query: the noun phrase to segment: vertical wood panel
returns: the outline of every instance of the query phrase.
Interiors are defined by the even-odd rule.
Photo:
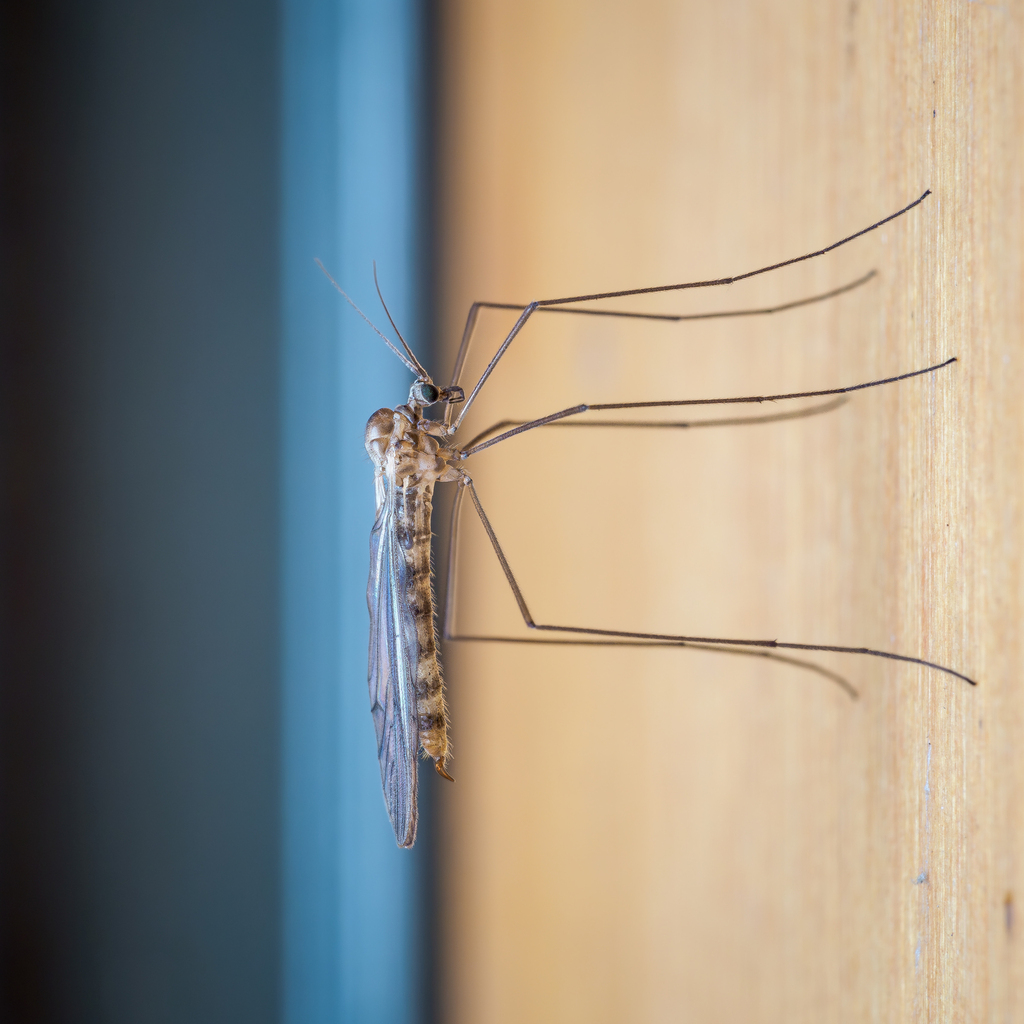
[[[757,427],[684,431],[535,431],[473,460],[472,473],[538,621],[630,629],[876,646],[935,659],[978,677],[977,691],[935,673],[863,658],[821,656],[861,691],[856,703],[813,674],[759,660],[694,652],[447,645],[457,786],[444,794],[448,1020],[491,1021],[1017,1019],[1023,1007],[1018,903],[1021,897],[1021,486],[1021,4],[965,3],[690,3],[452,2],[445,7],[444,326],[453,349],[470,300],[515,300],[733,274],[824,245],[894,210],[930,187],[934,194],[910,216],[821,260],[721,290],[651,299],[648,309],[695,311],[789,301],[879,270],[873,282],[830,303],[767,318],[691,325],[628,325],[550,317],[515,344],[471,422],[535,416],[575,403],[788,391],[853,383],[959,356],[953,370],[858,397],[829,416]],[[515,606],[478,528],[464,537],[461,625],[476,632],[518,630]],[[487,318],[476,366],[511,321],[495,313]]]

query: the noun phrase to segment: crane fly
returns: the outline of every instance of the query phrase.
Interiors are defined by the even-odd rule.
[[[917,657],[869,648],[763,640],[642,633],[535,622],[466,467],[467,459],[522,432],[553,425],[655,427],[764,422],[826,412],[842,403],[850,393],[930,374],[956,362],[955,355],[935,365],[868,382],[805,392],[725,398],[581,404],[529,421],[503,421],[463,443],[458,435],[463,420],[501,359],[532,317],[541,312],[673,321],[770,313],[828,299],[865,283],[874,272],[830,292],[775,307],[685,316],[591,308],[587,302],[726,285],[819,257],[908,213],[931,193],[927,191],[903,209],[823,249],[727,278],[539,300],[523,305],[480,301],[471,306],[449,386],[439,388],[400,333],[377,286],[378,296],[400,345],[379,331],[317,261],[331,282],[415,377],[405,404],[375,411],[367,423],[364,443],[375,469],[376,518],[371,531],[367,597],[371,623],[368,680],[385,802],[399,847],[412,847],[417,831],[417,767],[420,750],[431,759],[438,774],[447,779],[450,746],[435,621],[431,556],[431,513],[435,484],[456,483],[448,555],[449,582],[443,626],[444,639],[627,646],[690,646],[777,659],[825,674],[856,696],[844,679],[818,665],[775,652],[833,652],[873,656],[926,667],[976,685],[959,671]],[[513,594],[526,627],[552,639],[460,636],[453,631],[453,573],[461,512],[467,492]],[[674,423],[659,421],[614,422],[574,418],[601,411],[713,405],[739,405],[825,397],[829,402],[796,412],[751,418]],[[481,309],[520,310],[520,315],[467,396],[459,382]],[[443,405],[441,418],[428,418],[427,408]]]

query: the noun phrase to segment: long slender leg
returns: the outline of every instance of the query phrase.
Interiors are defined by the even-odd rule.
[[[973,686],[977,683],[958,671],[920,658],[863,647],[793,643],[774,640],[741,639],[658,634],[538,623],[533,619],[521,590],[502,550],[492,527],[475,490],[472,480],[468,476],[464,479],[475,507],[518,605],[522,617],[528,628],[541,631],[597,637],[681,643],[843,653],[865,655],[927,667],[958,678]]]
[[[803,669],[824,677],[837,685],[853,699],[858,699],[858,693],[844,677],[814,662],[765,650],[678,641],[655,641],[623,639],[607,639],[555,638],[549,639],[460,634],[454,628],[455,618],[458,540],[460,529],[463,494],[469,478],[465,477],[459,486],[453,502],[450,523],[446,578],[446,594],[442,633],[443,640],[562,646],[667,647],[703,650],[735,656],[756,657]]]
[[[554,306],[540,307],[538,312],[675,322],[747,317],[773,314],[825,301],[840,296],[865,284],[877,275],[877,270],[872,270],[855,280],[832,290],[802,299],[773,306],[691,314],[670,314]],[[470,308],[453,371],[450,387],[456,387],[459,382],[481,309],[522,310],[526,304],[477,301]],[[448,406],[446,410],[446,423],[450,423],[452,407]]]
[[[444,638],[452,641],[485,642],[542,646],[607,647],[676,648],[690,650],[699,650],[728,655],[763,659],[808,671],[827,679],[835,684],[854,700],[859,699],[859,693],[843,676],[811,661],[783,655],[768,650],[738,648],[687,642],[660,642],[613,640],[604,641],[573,639],[543,640],[539,638],[460,634],[452,634]]]
[[[758,425],[807,418],[833,411],[850,401],[846,396],[840,396],[825,403],[790,412],[748,417],[737,417],[681,421],[635,421],[595,420],[581,421],[565,420],[542,424],[552,427],[581,428],[585,427],[651,429],[667,428],[684,429],[710,428],[724,426],[737,426]],[[494,434],[510,427],[523,426],[529,421],[503,420],[486,429],[465,444],[468,451]]]
[[[446,574],[446,588],[442,635],[444,639],[453,638],[452,626],[455,612],[457,576],[458,535],[461,523],[461,508],[464,495],[466,476],[459,481],[452,504],[450,520]]]
[[[514,436],[538,427],[552,425],[558,421],[590,411],[724,404],[748,404],[846,394],[892,383],[930,373],[948,366],[957,361],[957,357],[952,357],[939,364],[887,378],[844,387],[796,393],[714,399],[699,399],[592,404],[583,404],[556,412],[510,429],[490,439],[466,448],[462,452],[462,457],[466,458]]]
[[[546,307],[560,307],[588,301],[728,285],[821,256],[864,235],[873,231],[906,213],[918,205],[931,193],[927,189],[920,197],[896,212],[824,248],[736,275],[723,278],[563,297],[532,302],[523,308],[521,315],[494,355],[461,408],[453,428],[458,428],[481,389],[515,338],[538,309]],[[470,318],[475,321],[476,311],[471,309]],[[468,339],[464,333],[464,346],[468,345]],[[464,351],[460,350],[460,358],[464,357]],[[467,320],[467,331],[471,331]]]
[[[484,308],[493,308],[496,304],[485,302],[474,302],[470,307],[453,370],[449,387],[454,388],[458,386],[470,343],[478,321],[479,309]],[[451,420],[454,410],[450,403],[446,405],[444,421],[447,428],[451,426]]]
[[[760,307],[689,314],[658,313],[540,305],[538,313],[559,313],[596,317],[627,318],[670,322],[678,322],[747,317],[772,314],[790,310],[825,301],[858,288],[877,276],[877,271],[873,269],[855,280],[826,292],[769,307]],[[517,303],[478,302],[473,305],[479,308],[511,310],[522,310],[526,304]]]

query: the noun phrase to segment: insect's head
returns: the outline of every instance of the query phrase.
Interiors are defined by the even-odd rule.
[[[429,406],[435,404],[440,399],[440,390],[429,379],[420,379],[415,381],[410,390],[409,405]]]
[[[438,388],[430,379],[421,377],[414,382],[411,388],[409,398],[409,404],[424,407],[443,402],[450,404],[455,404],[464,401],[464,393],[461,387]]]

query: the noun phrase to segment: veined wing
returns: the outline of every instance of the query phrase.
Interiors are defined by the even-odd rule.
[[[417,822],[417,760],[419,741],[414,684],[417,645],[415,626],[406,601],[406,564],[396,533],[392,484],[387,480],[385,500],[381,502],[371,536],[371,562],[367,596],[371,622],[368,682],[385,801],[399,847],[411,847],[415,841]]]

